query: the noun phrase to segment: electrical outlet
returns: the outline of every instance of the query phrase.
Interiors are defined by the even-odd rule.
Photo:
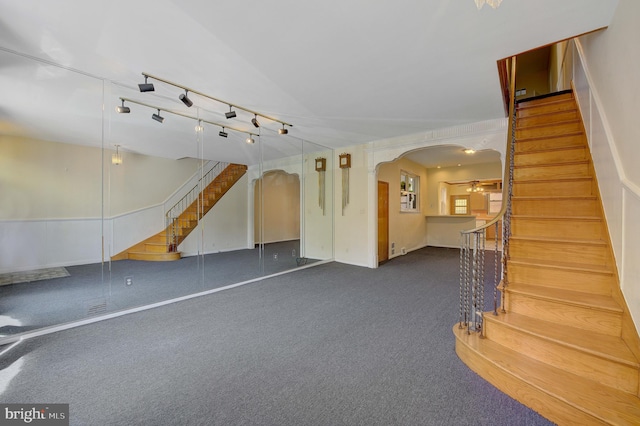
[[[276,261],[278,260],[278,253],[274,253],[273,256],[273,260]]]
[[[125,277],[124,281],[126,286],[131,286],[133,283],[133,277],[131,276],[127,276],[129,277]]]
[[[292,257],[296,257],[296,251],[294,248],[292,251]]]

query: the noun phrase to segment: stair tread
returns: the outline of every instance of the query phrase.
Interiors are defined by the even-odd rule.
[[[564,177],[552,178],[518,179],[515,183],[548,183],[563,182],[586,181],[592,181],[594,177],[590,176],[576,176],[574,177]]]
[[[602,218],[599,216],[553,216],[531,215],[517,215],[514,214],[510,217],[513,219],[521,219],[542,220],[557,221],[561,220],[582,221],[588,221],[601,222]]]
[[[622,309],[618,303],[610,296],[586,293],[556,288],[514,283],[511,283],[505,290],[505,291],[542,299],[561,301],[568,304],[596,309],[622,313]]]
[[[579,239],[557,238],[553,237],[533,236],[522,236],[512,235],[510,240],[533,241],[543,242],[558,243],[567,243],[583,245],[592,245],[605,246],[607,245],[606,241],[601,240],[587,239]]]
[[[488,339],[482,339],[475,333],[467,334],[466,330],[461,330],[454,326],[454,333],[459,341],[469,347],[481,356],[501,369],[544,392],[594,416],[604,422],[616,424],[636,424],[640,418],[640,399],[635,395],[609,387],[530,358]]]
[[[587,199],[594,200],[598,198],[594,195],[557,195],[559,196],[552,195],[530,196],[519,196],[513,195],[511,200],[529,200],[533,201],[540,200],[568,200],[583,199]]]
[[[583,136],[585,132],[577,131],[569,132],[557,135],[550,135],[520,138],[517,139],[516,144],[524,142],[528,142],[541,140],[561,138],[571,136]]]
[[[521,126],[519,127],[516,122],[516,130],[540,128],[556,126],[560,126],[560,125],[580,123],[580,119],[578,118],[574,118],[576,119],[563,120],[537,124],[526,126]]]
[[[595,265],[587,265],[579,263],[574,263],[570,262],[537,260],[533,259],[525,259],[511,258],[508,262],[512,264],[550,268],[557,269],[570,270],[578,272],[585,272],[610,275],[614,275],[610,267]]]
[[[561,146],[557,147],[545,148],[527,151],[514,152],[514,155],[519,156],[524,155],[539,154],[549,152],[554,152],[572,150],[585,150],[586,146],[583,144],[576,144],[578,145]]]
[[[532,164],[518,165],[514,165],[514,168],[540,168],[551,167],[560,165],[562,166],[571,165],[588,164],[590,160],[584,159],[579,160],[571,160],[560,162],[552,162],[540,164]]]
[[[511,312],[495,316],[490,313],[483,315],[489,321],[500,322],[508,326],[545,339],[553,341],[558,344],[566,346],[589,353],[593,355],[636,368],[640,367],[640,364],[622,338],[592,331],[588,331],[567,325],[555,323]]]

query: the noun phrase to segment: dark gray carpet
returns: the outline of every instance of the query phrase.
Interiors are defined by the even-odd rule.
[[[3,403],[70,403],[70,416],[72,425],[547,425],[547,421],[491,386],[468,369],[456,356],[451,328],[457,320],[459,250],[427,248],[390,261],[376,270],[334,263],[319,266],[210,295],[22,342],[0,358],[0,384],[7,385],[0,398]]]
[[[299,254],[299,240],[264,245],[262,252],[258,249],[227,252],[184,258],[174,262],[150,262],[125,260],[102,264],[92,264],[67,267],[69,277],[46,279],[33,282],[0,286],[0,336],[14,334],[53,325],[80,320],[97,315],[145,305],[221,287],[296,268],[297,264],[293,253]],[[126,277],[132,278],[132,285],[126,285]]]

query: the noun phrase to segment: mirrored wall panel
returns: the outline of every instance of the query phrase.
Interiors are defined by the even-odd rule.
[[[102,77],[10,51],[0,51],[3,69],[0,80],[0,196],[0,339],[14,337],[24,332],[95,317],[186,296],[215,291],[236,283],[257,283],[262,277],[293,270],[333,258],[333,155],[330,149],[295,137],[295,126],[282,133],[283,125],[155,80],[151,91],[142,77],[139,84],[108,81]],[[58,105],[53,111],[44,106],[53,104]]]

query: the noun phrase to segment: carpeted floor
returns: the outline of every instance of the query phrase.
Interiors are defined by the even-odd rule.
[[[262,276],[297,268],[296,255],[299,255],[299,240],[264,245],[262,254],[259,249],[216,253],[204,256],[184,258],[174,262],[149,262],[126,260],[103,264],[93,264],[55,268],[65,270],[66,275],[38,274],[38,279],[0,287],[0,337],[82,319],[102,314],[150,304],[257,278]],[[37,277],[33,273],[8,274],[17,277]],[[308,264],[314,263],[314,259],[309,259]]]
[[[457,250],[428,248],[394,259],[376,270],[335,263],[322,265],[205,296],[21,342],[0,357],[0,400],[4,403],[69,403],[71,425],[514,425],[546,425],[550,422],[498,391],[467,368],[455,355],[451,327],[457,320],[459,254]]]

